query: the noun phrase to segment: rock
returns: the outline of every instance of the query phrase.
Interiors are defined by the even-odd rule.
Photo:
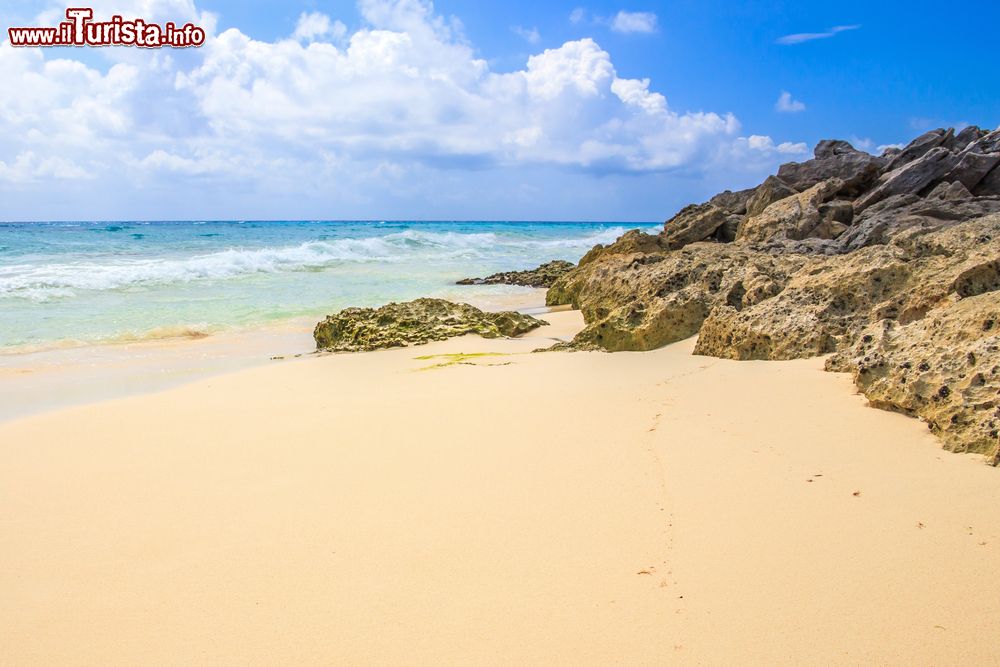
[[[799,193],[779,178],[775,176],[768,176],[762,184],[757,188],[752,196],[747,203],[746,208],[746,214],[749,216],[755,216],[760,214],[771,204],[775,202]]]
[[[639,252],[644,253],[659,252],[669,249],[669,243],[660,235],[651,235],[636,229],[627,231],[613,243],[607,246],[597,244],[581,258],[577,266],[584,266],[604,256],[618,254],[629,254]]]
[[[987,132],[975,126],[968,126],[960,131],[955,137],[951,144],[946,147],[955,152],[959,152],[965,149],[971,143],[978,140],[987,133]]]
[[[482,311],[468,304],[454,303],[440,299],[423,298],[403,303],[391,303],[379,308],[348,308],[328,317],[316,325],[314,333],[317,349],[329,351],[363,351],[420,344],[468,334],[477,334],[486,338],[520,335],[547,323],[530,316],[513,312],[490,313]]]
[[[830,140],[821,140],[814,149],[814,158],[821,159],[852,153],[857,151],[849,142],[841,140]]]
[[[817,145],[816,158],[802,163],[791,162],[780,166],[776,176],[784,183],[797,191],[801,192],[823,181],[839,177],[843,182],[842,188],[845,194],[855,196],[873,185],[884,165],[883,159],[855,149],[846,142],[832,142],[828,140]]]
[[[997,166],[986,175],[973,190],[974,195],[979,196],[1000,196],[1000,166]]]
[[[870,323],[873,309],[904,289],[911,274],[903,253],[895,248],[878,247],[865,249],[848,257],[832,257],[812,258],[790,277],[781,292],[772,298],[742,309],[726,306],[713,309],[700,331],[695,354],[743,360],[760,359],[790,359],[815,356],[833,352],[852,341],[859,330]]]
[[[1000,293],[994,289],[933,311],[926,318],[906,324],[885,320],[868,327],[852,348],[828,360],[827,369],[853,372],[855,384],[873,406],[902,412],[923,419],[950,451],[983,453],[994,466],[1000,463],[998,431],[1000,427],[1000,329]]]
[[[857,213],[882,200],[894,195],[905,194],[917,194],[929,185],[943,178],[958,163],[958,158],[945,148],[937,147],[931,149],[921,157],[897,169],[886,174],[882,183],[855,202],[855,212]]]
[[[945,181],[959,182],[968,190],[974,189],[990,171],[1000,163],[1000,153],[981,153],[970,151],[966,151],[959,156],[958,163],[943,177]]]
[[[953,200],[967,199],[973,196],[965,186],[959,181],[954,182],[942,181],[927,195],[927,199],[931,200],[935,199],[948,201]]]
[[[740,215],[746,214],[747,208],[747,204],[757,188],[748,189],[734,192],[729,190],[724,191],[711,198],[708,203],[729,213]]]
[[[885,244],[904,233],[927,233],[987,215],[1000,212],[1000,198],[970,198],[950,200],[923,198],[913,195],[896,195],[870,207],[855,219],[853,226],[837,239],[840,252],[851,252],[867,246]]]
[[[950,129],[947,133],[944,129],[936,129],[919,136],[898,152],[884,167],[884,172],[889,172],[899,168],[923,156],[932,149],[939,147],[954,134]]]
[[[578,270],[565,277],[550,290],[550,297],[558,290],[558,302],[571,303],[582,311],[588,326],[574,338],[573,346],[586,348],[596,346],[609,350],[648,350],[691,336],[699,330],[704,319],[715,305],[728,303],[741,308],[771,297],[780,292],[788,274],[800,266],[804,258],[783,258],[755,252],[735,244],[696,243],[677,251],[649,255],[615,255]]]
[[[963,153],[968,152],[980,153],[984,154],[1000,152],[1000,129],[985,133],[977,139],[971,142],[963,151]]]
[[[712,204],[708,203],[697,205],[690,205],[684,208],[673,217],[665,223],[661,237],[671,249],[677,249],[691,243],[708,239],[726,222],[730,215],[727,211]]]
[[[505,272],[493,274],[484,278],[468,278],[457,281],[457,285],[507,284],[534,287],[550,287],[556,279],[575,267],[571,262],[560,260],[554,260],[530,270]]]
[[[820,205],[824,203],[843,187],[844,181],[835,178],[820,182],[799,194],[781,199],[771,204],[761,214],[746,218],[739,230],[735,241],[745,243],[758,243],[776,239],[785,239],[796,240],[806,238],[823,231],[817,229],[822,221]]]

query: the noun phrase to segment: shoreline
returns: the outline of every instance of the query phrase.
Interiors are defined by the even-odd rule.
[[[578,310],[550,314],[551,324],[517,339],[462,338],[369,354],[324,355],[241,370],[147,393],[0,423],[0,488],[12,502],[0,504],[0,522],[9,528],[0,556],[0,624],[9,629],[6,653],[16,664],[371,662],[732,664],[818,663],[984,664],[1000,660],[1000,648],[988,640],[1000,627],[1000,582],[986,575],[1000,554],[1000,519],[983,509],[1000,503],[995,471],[976,458],[945,453],[920,421],[867,407],[846,376],[822,371],[822,360],[747,362],[693,356],[693,338],[651,352],[528,354],[542,340],[572,335],[582,324]]]
[[[74,406],[159,391],[200,379],[233,372],[315,352],[312,330],[325,315],[299,316],[254,326],[228,328],[202,335],[57,345],[38,350],[0,353],[0,423],[28,416]],[[550,313],[550,307],[545,306],[545,289],[541,288],[524,293],[505,295],[478,295],[475,286],[454,291],[467,293],[467,303],[490,310],[515,310],[529,314]]]

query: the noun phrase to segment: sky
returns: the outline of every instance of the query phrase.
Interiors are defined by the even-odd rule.
[[[1000,73],[988,27],[1000,24],[1000,2],[967,2],[950,15],[933,2],[862,2],[674,0],[669,2],[618,1],[314,0],[92,0],[96,19],[114,15],[203,26],[209,39],[197,49],[77,48],[12,48],[5,37],[8,26],[53,26],[63,17],[65,3],[6,0],[0,14],[0,83],[0,220],[351,219],[655,221],[722,190],[753,186],[784,162],[806,160],[820,138],[843,138],[874,154],[935,127],[1000,126]]]

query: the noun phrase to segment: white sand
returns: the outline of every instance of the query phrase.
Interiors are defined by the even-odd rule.
[[[577,312],[546,315],[555,325],[516,342],[458,339],[419,348],[293,360],[197,381],[165,391],[57,411],[0,425],[0,664],[217,664],[841,664],[971,665],[1000,663],[1000,473],[975,458],[944,453],[919,421],[867,408],[846,377],[821,372],[821,361],[733,362],[691,356],[692,340],[649,353],[524,353],[580,326]],[[455,352],[516,352],[418,372],[448,359],[416,360],[417,356]]]

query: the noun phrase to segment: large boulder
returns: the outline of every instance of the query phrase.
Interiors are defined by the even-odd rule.
[[[780,293],[771,298],[742,308],[730,305],[714,308],[700,330],[695,354],[743,360],[758,359],[790,359],[815,356],[832,352],[853,341],[857,332],[871,321],[872,311],[902,292],[911,277],[911,271],[902,252],[895,248],[879,247],[853,254],[849,257],[813,257],[791,276]]]
[[[992,169],[979,183],[973,190],[973,194],[977,196],[1000,196],[1000,165]]]
[[[654,254],[614,255],[603,258],[564,277],[549,291],[550,303],[571,303],[581,310],[587,325],[573,341],[577,347],[599,347],[609,350],[648,350],[689,337],[698,331],[712,308],[722,303],[742,307],[755,304],[780,292],[788,276],[805,261],[804,257],[779,257],[753,251],[735,244],[696,243],[677,251]]]
[[[923,198],[909,194],[890,197],[868,208],[855,219],[853,226],[835,240],[840,252],[851,252],[867,246],[886,244],[899,235],[916,230],[923,234],[995,213],[1000,213],[1000,197],[963,197],[949,198],[933,197]],[[949,184],[939,195],[949,192],[953,189]]]
[[[496,313],[483,311],[468,304],[454,303],[442,299],[422,298],[413,301],[388,304],[379,308],[348,308],[327,317],[315,326],[314,335],[317,349],[328,351],[362,351],[422,344],[468,334],[476,334],[486,338],[520,335],[547,323],[531,316],[509,311]]]
[[[874,183],[884,165],[883,159],[855,149],[848,142],[824,140],[814,150],[815,158],[802,163],[791,162],[780,166],[777,176],[783,183],[800,192],[826,180],[837,178],[841,180],[844,193],[852,196],[864,191]]]
[[[852,372],[857,386],[875,407],[903,412],[923,419],[950,451],[984,453],[995,466],[1000,462],[1000,334],[1000,291],[990,291],[960,299],[948,307],[936,309],[925,318],[905,324],[883,319],[867,328],[850,349],[831,358],[827,363],[829,370]]]
[[[606,246],[602,244],[597,244],[581,258],[577,265],[581,267],[591,263],[602,257],[617,254],[647,253],[664,251],[669,249],[670,245],[662,235],[653,235],[634,229],[626,232],[613,243]]]
[[[573,263],[561,260],[554,260],[543,264],[534,269],[519,271],[504,272],[493,274],[484,278],[468,278],[457,281],[457,285],[469,285],[502,284],[535,287],[549,287],[561,276],[576,267]]]
[[[932,149],[940,147],[947,142],[952,142],[954,138],[954,131],[940,128],[925,133],[916,138],[894,155],[890,161],[885,165],[884,170],[888,172],[895,170],[913,161],[922,157]],[[954,150],[946,146],[946,150]]]
[[[746,205],[745,210],[747,216],[756,216],[763,212],[770,204],[799,193],[793,188],[776,176],[768,176],[762,184],[756,189]]]
[[[799,240],[814,236],[820,238],[831,238],[829,226],[823,224],[824,220],[819,208],[842,189],[844,183],[841,179],[833,178],[816,184],[801,193],[780,199],[766,207],[760,214],[747,218],[740,227],[735,241],[746,243],[759,243],[777,239]]]
[[[958,156],[944,147],[934,147],[919,158],[885,174],[882,181],[877,187],[860,197],[855,203],[855,212],[860,212],[886,198],[901,194],[918,194],[931,184],[941,180],[955,167],[959,160]]]
[[[672,249],[680,248],[690,243],[704,240],[712,237],[721,226],[733,215],[724,209],[709,203],[695,205],[690,205],[684,208],[665,223],[661,237],[668,245]]]

